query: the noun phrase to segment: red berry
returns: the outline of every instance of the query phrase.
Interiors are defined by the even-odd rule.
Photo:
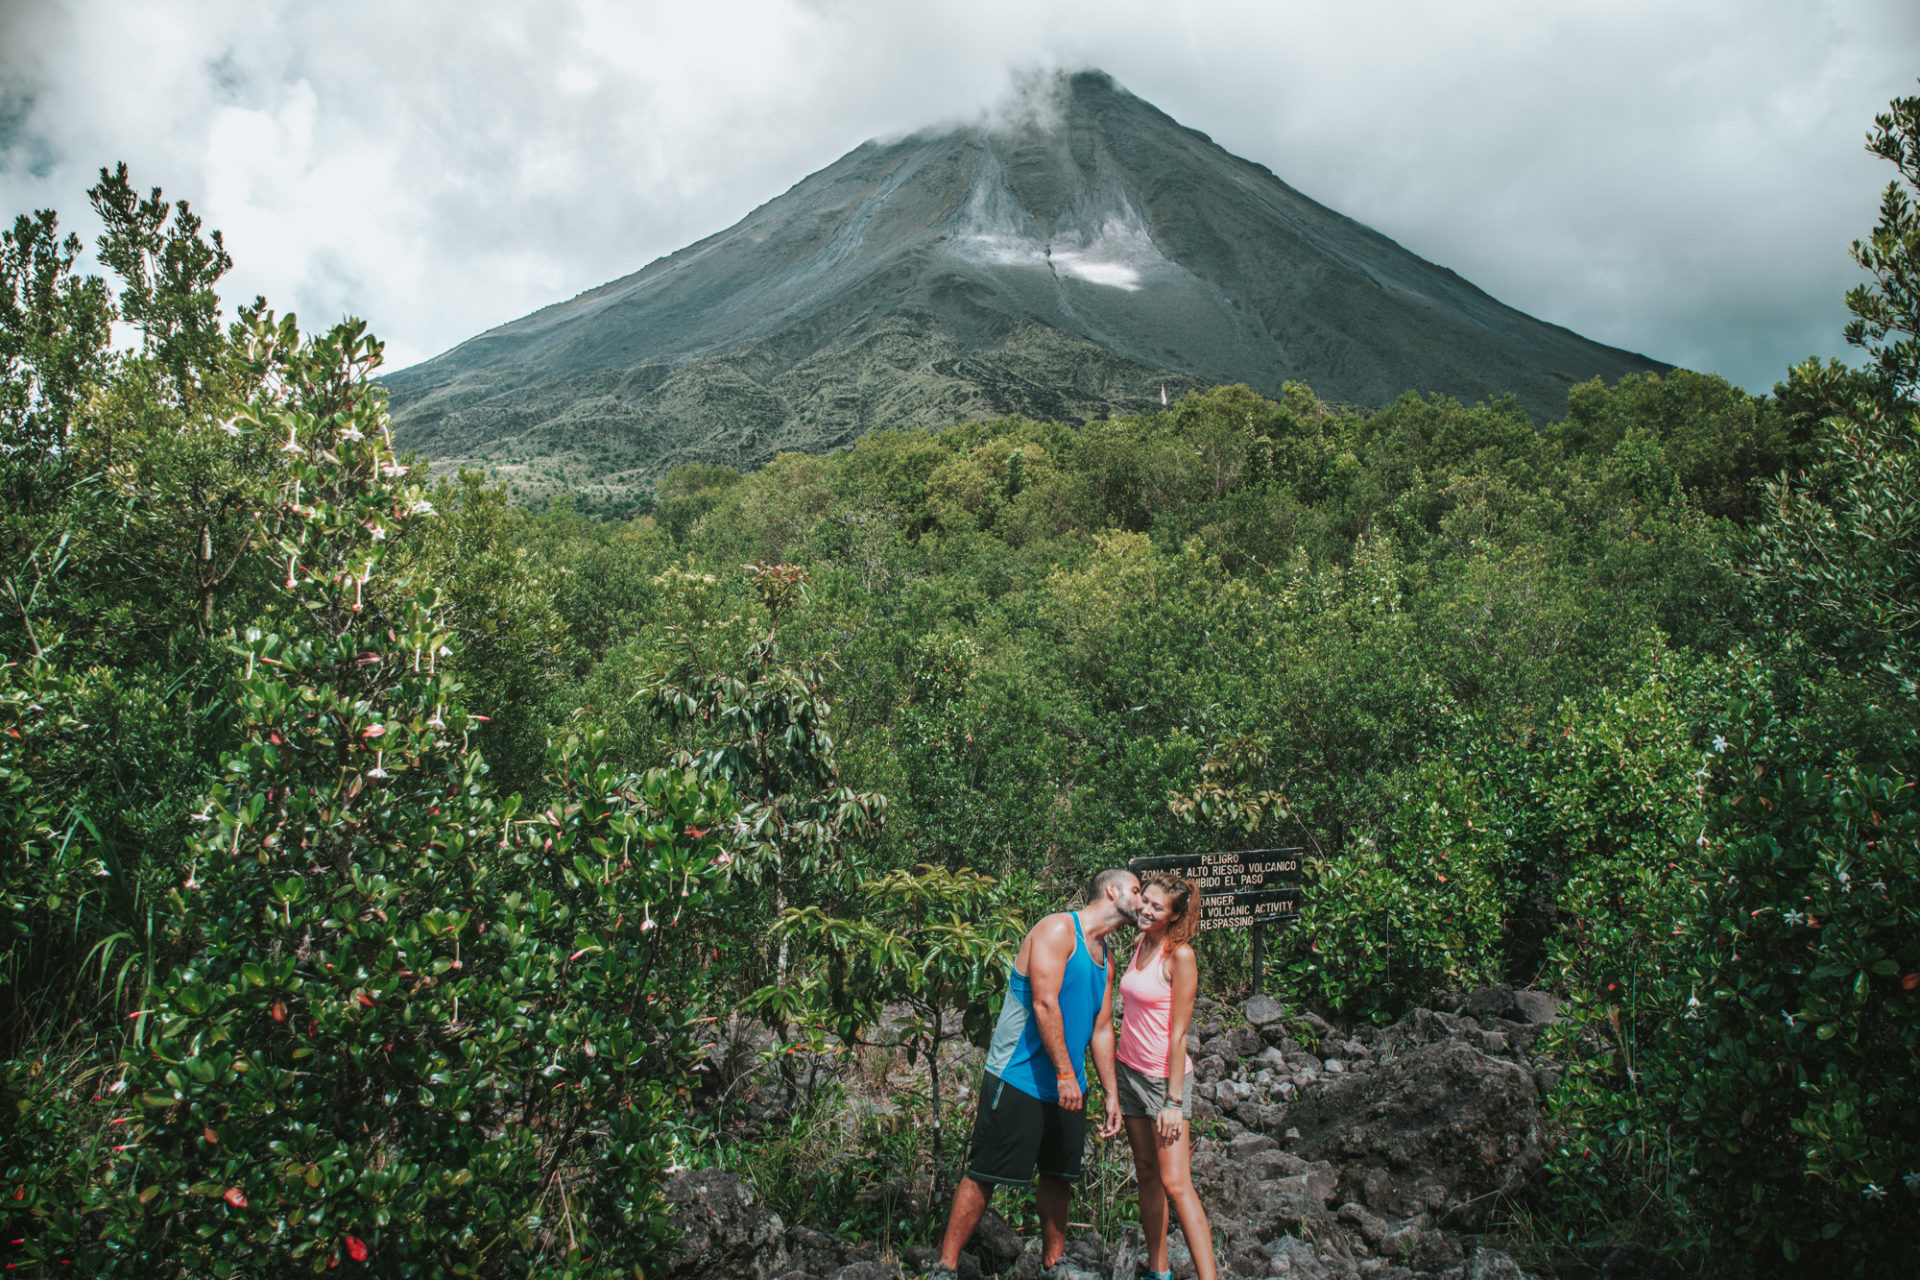
[[[247,1207],[248,1199],[238,1187],[230,1187],[223,1193],[223,1199],[232,1207],[238,1209]]]
[[[362,1262],[366,1261],[369,1255],[368,1247],[362,1239],[348,1234],[345,1238],[345,1244],[349,1254],[355,1261]]]

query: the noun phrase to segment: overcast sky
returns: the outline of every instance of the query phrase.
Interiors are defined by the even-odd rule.
[[[979,116],[1023,69],[1099,67],[1179,120],[1516,307],[1594,338],[1765,389],[1806,354],[1841,354],[1842,293],[1856,278],[1845,248],[1870,229],[1890,168],[1861,149],[1873,115],[1893,96],[1920,92],[1920,4],[1912,0],[1336,0],[1159,0],[760,0],[648,3],[349,0],[0,0],[0,213],[50,206],[90,239],[95,228],[83,194],[100,165],[127,160],[136,183],[188,199],[225,237],[237,264],[224,291],[229,303],[261,294],[311,327],[357,313],[387,339],[390,367],[429,357],[480,331],[628,272],[734,221],[867,138]]]

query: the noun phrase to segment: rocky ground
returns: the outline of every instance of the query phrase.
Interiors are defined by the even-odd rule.
[[[1201,1009],[1189,1048],[1196,1064],[1194,1178],[1211,1219],[1219,1268],[1224,1276],[1297,1280],[1516,1280],[1535,1275],[1478,1238],[1502,1198],[1524,1194],[1544,1162],[1540,1103],[1555,1081],[1555,1066],[1533,1053],[1537,1035],[1556,1016],[1550,995],[1492,987],[1440,1009],[1419,1009],[1392,1027],[1343,1031],[1310,1014],[1295,1015],[1268,997]],[[918,1274],[934,1256],[917,1247],[898,1260],[880,1258],[806,1227],[784,1225],[731,1173],[700,1169],[675,1176],[666,1191],[683,1238],[673,1276],[719,1280],[898,1280]],[[1038,1240],[1022,1240],[991,1210],[963,1256],[962,1275],[1032,1280],[1039,1272]],[[1680,1280],[1680,1269],[1642,1246],[1629,1243],[1555,1261],[1553,1280]],[[1114,1280],[1137,1280],[1145,1265],[1137,1226],[1106,1240],[1090,1232],[1071,1241],[1069,1253],[1085,1266]],[[1192,1260],[1176,1230],[1170,1252],[1176,1277],[1194,1276]]]

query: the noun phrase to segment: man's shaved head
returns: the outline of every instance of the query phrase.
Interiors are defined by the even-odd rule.
[[[1114,899],[1114,904],[1127,919],[1133,919],[1139,908],[1140,877],[1125,867],[1109,867],[1093,877],[1091,885],[1087,889],[1087,906],[1093,906],[1108,895],[1108,890],[1119,889]]]

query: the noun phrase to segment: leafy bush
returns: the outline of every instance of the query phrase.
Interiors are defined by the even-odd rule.
[[[1733,698],[1700,775],[1709,797],[1692,857],[1665,911],[1650,914],[1632,952],[1641,957],[1618,992],[1586,983],[1560,1044],[1572,1067],[1557,1102],[1567,1138],[1552,1166],[1567,1222],[1642,1216],[1650,1229],[1696,1249],[1725,1273],[1880,1275],[1915,1261],[1913,1224],[1920,1205],[1920,1118],[1909,1084],[1920,1070],[1920,895],[1920,814],[1911,780],[1898,768],[1825,764],[1771,703],[1761,670],[1749,666],[1729,672]]]
[[[57,1128],[10,1169],[32,1259],[76,1262],[96,1274],[241,1275],[324,1269],[347,1257],[390,1275],[568,1275],[651,1262],[665,1243],[657,1186],[697,1004],[698,967],[671,939],[683,915],[707,913],[726,877],[712,847],[735,811],[726,787],[678,769],[633,776],[608,764],[590,743],[566,743],[555,756],[557,802],[533,820],[490,798],[471,739],[484,720],[461,707],[449,631],[436,590],[381,568],[411,522],[434,515],[408,464],[394,458],[378,393],[364,381],[379,347],[351,324],[292,352],[292,327],[259,322],[249,334],[255,358],[323,384],[332,413],[288,412],[267,396],[233,428],[270,435],[287,458],[272,554],[285,562],[278,630],[250,629],[239,646],[244,743],[204,802],[186,881],[171,894],[180,965],[157,984],[97,1105],[118,1143],[68,1146]]]

